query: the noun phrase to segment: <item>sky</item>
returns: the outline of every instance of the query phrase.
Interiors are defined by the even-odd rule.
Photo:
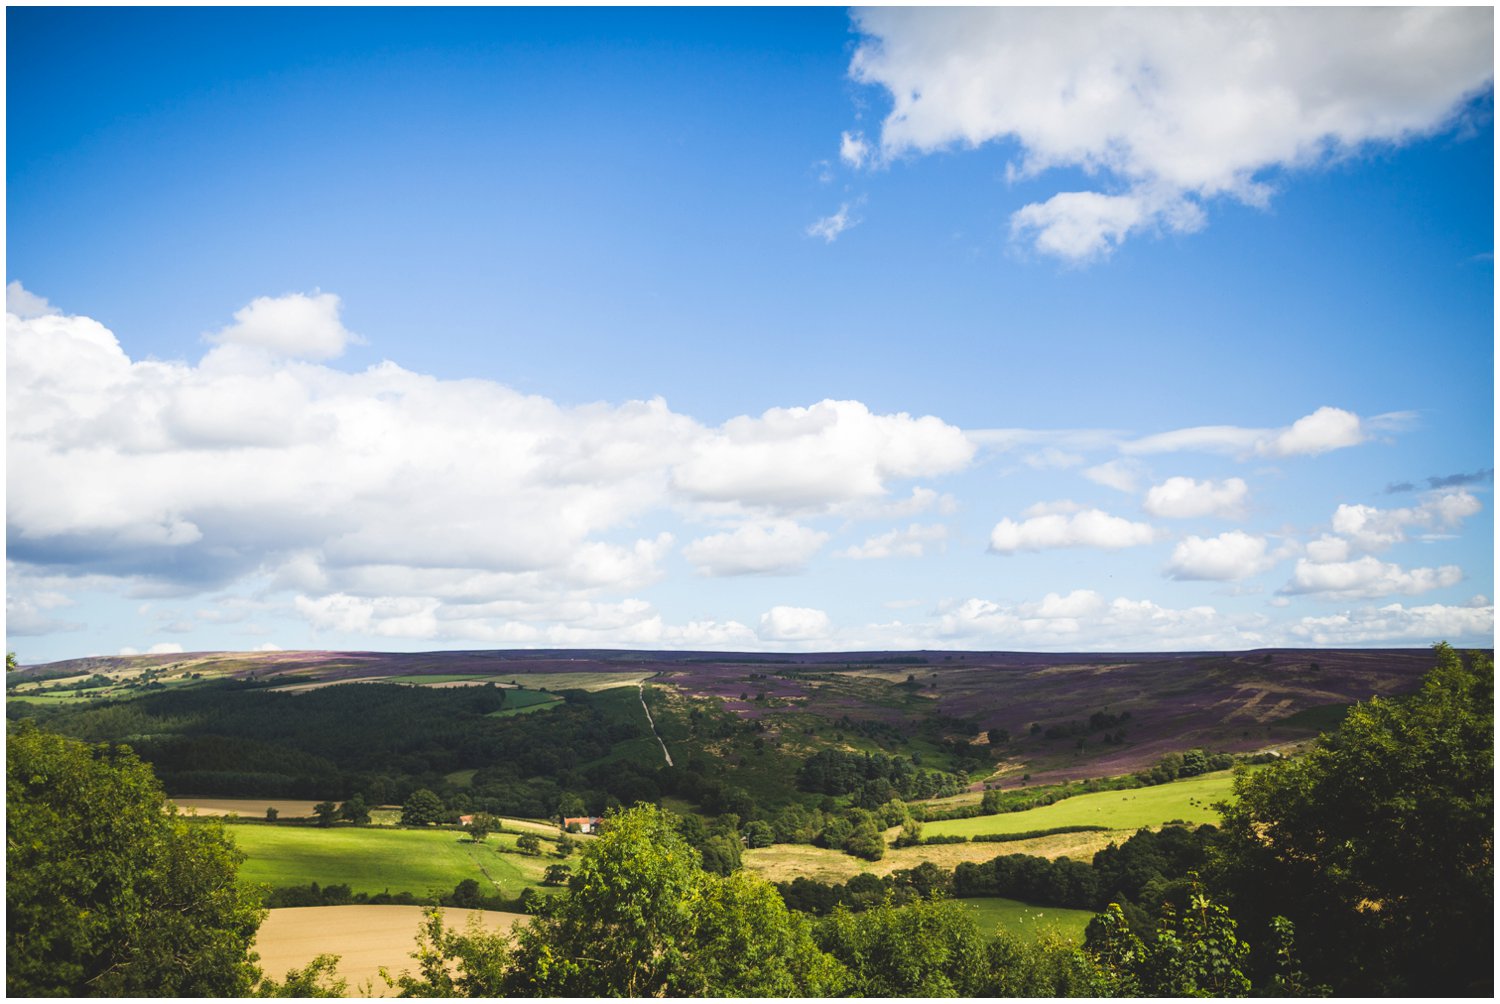
[[[762,651],[924,649],[1121,652],[1493,643],[1494,289],[1493,12],[1491,8],[510,10],[10,8],[6,11],[6,642],[24,664],[119,653],[275,649],[423,650],[552,647]]]

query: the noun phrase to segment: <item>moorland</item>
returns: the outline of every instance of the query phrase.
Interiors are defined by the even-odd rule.
[[[742,895],[790,940],[775,950],[780,983],[696,972],[689,982],[600,983],[577,967],[517,979],[531,936],[476,928],[460,934],[435,917],[421,928],[425,955],[463,973],[488,957],[493,980],[465,985],[492,993],[720,992],[798,994],[1233,992],[1240,990],[1395,992],[1414,979],[1408,966],[1340,964],[1388,945],[1395,902],[1360,894],[1387,911],[1359,951],[1327,931],[1329,904],[1301,903],[1295,966],[1291,930],[1270,924],[1299,911],[1252,895],[1267,865],[1244,839],[1266,820],[1246,814],[1259,786],[1337,752],[1352,710],[1417,704],[1445,668],[1487,681],[1487,661],[1438,648],[1073,655],[969,652],[788,654],[584,651],[202,653],[88,658],[12,669],[6,683],[11,737],[48,735],[127,748],[179,808],[173,824],[232,842],[237,887],[251,909],[401,909],[435,906],[533,916],[559,940],[607,911],[584,890],[628,888],[650,846],[681,846],[708,901]],[[884,937],[911,949],[932,931],[927,959],[896,975],[854,974],[849,960],[867,958]],[[306,957],[281,989],[337,987],[336,963]],[[1195,950],[1231,957],[1246,982],[1183,974]],[[461,993],[419,959],[417,975],[393,976],[385,991]],[[975,931],[987,975],[953,983],[953,956]],[[1480,899],[1493,900],[1488,847],[1460,856],[1480,863]],[[1488,966],[1446,973],[1460,991],[1487,981]],[[1492,811],[1492,790],[1465,792],[1468,817]],[[261,930],[261,955],[281,961],[277,922]],[[603,837],[568,826],[564,818],[604,817]],[[1429,791],[1419,798],[1422,814],[1455,811]],[[1175,964],[1163,960],[1166,943],[1190,946]],[[1125,960],[1152,958],[1150,973]]]

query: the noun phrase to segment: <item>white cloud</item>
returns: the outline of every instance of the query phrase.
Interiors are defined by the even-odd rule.
[[[1217,483],[1210,480],[1200,482],[1189,477],[1175,476],[1149,489],[1143,504],[1145,511],[1155,516],[1169,518],[1194,518],[1212,515],[1232,518],[1242,513],[1248,494],[1247,484],[1241,478],[1232,478]]]
[[[1280,559],[1278,555],[1268,553],[1268,542],[1264,537],[1254,536],[1239,530],[1232,530],[1207,539],[1189,535],[1175,547],[1167,568],[1167,574],[1176,580],[1240,581],[1266,571]]]
[[[826,612],[818,609],[777,605],[761,616],[759,634],[762,639],[778,641],[801,641],[825,638],[830,632],[830,620]]]
[[[851,207],[849,203],[843,203],[835,213],[817,220],[808,226],[805,232],[807,236],[821,238],[831,244],[844,232],[858,225],[861,221],[851,214]]]
[[[1358,415],[1338,408],[1323,406],[1287,427],[1279,429],[1262,429],[1223,425],[1194,427],[1155,434],[1119,444],[1125,454],[1148,454],[1185,451],[1223,453],[1241,456],[1259,455],[1273,457],[1312,455],[1359,444],[1369,438]]]
[[[810,407],[772,408],[758,418],[735,417],[709,435],[698,437],[686,458],[672,468],[672,484],[679,492],[703,500],[766,507],[783,512],[822,511],[837,503],[864,499],[877,500],[886,494],[889,480],[931,476],[961,470],[970,463],[976,448],[959,429],[931,416],[874,415],[860,402],[826,400]]]
[[[1398,602],[1377,608],[1364,608],[1326,616],[1301,618],[1289,631],[1304,642],[1320,646],[1360,645],[1374,643],[1405,642],[1428,645],[1444,640],[1459,646],[1477,645],[1492,646],[1494,633],[1494,605],[1484,597],[1476,597],[1474,602],[1463,607],[1437,604],[1407,608]]]
[[[1133,493],[1137,491],[1140,479],[1144,476],[1144,471],[1139,463],[1126,459],[1117,459],[1085,469],[1082,473],[1084,477],[1096,483],[1127,493]]]
[[[235,323],[208,338],[216,344],[256,347],[282,357],[320,360],[333,358],[342,354],[347,345],[362,343],[360,337],[345,329],[340,319],[340,300],[335,294],[315,293],[258,298],[234,314]]]
[[[31,293],[25,289],[19,281],[11,281],[6,288],[6,312],[15,315],[21,319],[32,319],[43,316],[60,313],[45,298]]]
[[[1331,450],[1358,445],[1367,438],[1358,416],[1342,409],[1324,406],[1309,415],[1299,419],[1268,442],[1258,446],[1260,452],[1273,456],[1317,455]]]
[[[1308,542],[1306,549],[1308,559],[1314,562],[1341,562],[1347,560],[1349,555],[1349,542],[1345,539],[1324,534],[1316,540]]]
[[[938,492],[921,486],[915,486],[907,498],[888,500],[862,500],[838,504],[830,508],[830,513],[852,519],[895,519],[908,518],[933,510],[942,515],[953,515],[958,509],[958,502],[951,494]]]
[[[912,524],[904,529],[895,529],[883,534],[870,537],[862,544],[835,553],[836,557],[856,559],[876,559],[892,557],[922,557],[929,546],[940,545],[948,538],[948,528],[941,524]]]
[[[731,532],[717,534],[692,541],[683,551],[684,555],[703,575],[720,576],[755,574],[785,575],[799,572],[828,538],[828,534],[784,519],[766,523],[746,524]]]
[[[996,552],[1009,553],[1067,547],[1093,547],[1111,550],[1151,543],[1156,533],[1148,524],[1132,522],[1096,509],[1088,509],[1070,515],[1056,514],[1034,516],[1019,523],[1008,518],[1002,519],[991,531],[990,546]]]
[[[182,653],[184,650],[182,645],[178,643],[158,643],[149,647],[146,654],[175,654]]]
[[[871,146],[862,133],[845,131],[841,134],[840,151],[840,159],[846,164],[856,169],[863,167],[870,158],[873,151]]]
[[[1012,231],[1044,252],[1073,262],[1106,255],[1130,234],[1156,230],[1187,232],[1202,228],[1206,201],[1222,196],[1261,207],[1273,194],[1263,175],[1277,168],[1312,168],[1375,144],[1404,142],[1445,127],[1465,99],[1487,86],[1493,67],[1492,15],[1484,8],[1385,8],[1125,9],[1008,7],[947,9],[869,8],[855,13],[856,26],[865,35],[850,64],[852,79],[887,89],[894,104],[879,133],[880,158],[1009,140],[1019,147],[1011,177],[1033,177],[1053,168],[1080,168],[1099,179],[1097,191],[1063,192],[1020,209],[1012,216]]]
[[[1483,509],[1480,500],[1465,490],[1430,493],[1419,506],[1385,510],[1362,504],[1341,504],[1333,515],[1331,523],[1333,531],[1363,551],[1380,551],[1405,540],[1407,528],[1452,529]]]
[[[934,641],[970,645],[1001,646],[1054,651],[1123,650],[1138,646],[1141,650],[1240,648],[1263,644],[1261,617],[1227,617],[1207,606],[1173,609],[1152,602],[1121,597],[1109,600],[1091,590],[1075,590],[1067,595],[1049,594],[1040,601],[1008,604],[977,598],[947,605],[932,631]],[[916,633],[920,639],[926,633],[919,628]]]
[[[1035,503],[1022,511],[1022,517],[1029,519],[1043,516],[1059,514],[1066,515],[1082,512],[1089,508],[1070,499],[1060,499],[1062,500],[1043,501]]]
[[[1397,564],[1382,562],[1370,555],[1353,561],[1320,563],[1304,560],[1297,561],[1292,578],[1281,591],[1287,594],[1319,594],[1333,598],[1375,598],[1398,594],[1413,595],[1455,585],[1463,579],[1462,571],[1454,565],[1431,568],[1404,569]]]

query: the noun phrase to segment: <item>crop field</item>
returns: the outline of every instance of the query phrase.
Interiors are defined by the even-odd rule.
[[[339,955],[338,974],[348,980],[348,993],[357,996],[386,996],[392,994],[377,974],[382,965],[395,973],[416,967],[410,956],[416,945],[416,935],[423,918],[423,908],[415,906],[356,906],[282,908],[269,911],[257,934],[255,944],[262,968],[268,975],[281,980],[289,969],[304,967],[320,954]],[[488,930],[508,930],[514,922],[526,920],[525,915],[488,911],[447,909],[443,911],[446,926],[462,929],[473,917]]]
[[[998,897],[978,897],[955,900],[960,904],[972,910],[977,916],[981,931],[991,935],[997,928],[1030,941],[1048,935],[1053,935],[1078,944],[1083,942],[1086,927],[1094,915],[1091,911],[1052,907],[1034,906],[1015,900]]]
[[[773,882],[789,882],[800,876],[824,883],[839,883],[863,872],[882,876],[929,861],[947,871],[964,862],[986,862],[1004,854],[1019,853],[1055,859],[1063,856],[1086,861],[1110,843],[1121,839],[1118,834],[1106,832],[1085,832],[1055,835],[1005,843],[960,843],[887,849],[881,861],[868,862],[836,850],[796,844],[779,844],[766,848],[743,851],[743,867]],[[886,836],[893,837],[899,831],[892,829]]]
[[[1102,825],[1114,830],[1132,830],[1178,820],[1190,824],[1219,823],[1220,816],[1211,804],[1230,798],[1233,776],[1231,771],[1221,771],[1184,781],[1127,790],[1099,792],[1075,796],[1050,805],[1024,811],[926,823],[923,829],[923,836],[995,834],[1015,833],[1074,825]],[[994,844],[996,848],[1010,845]]]
[[[474,878],[487,893],[492,890],[509,897],[517,896],[523,887],[539,885],[547,864],[556,862],[555,858],[522,856],[498,851],[500,846],[513,847],[514,835],[495,835],[477,845],[458,832],[350,827],[319,828],[315,827],[244,824],[228,827],[228,832],[247,857],[239,872],[242,883],[276,886],[347,884],[355,893],[408,892],[418,895],[450,892],[463,879]]]
[[[170,801],[174,802],[184,813],[202,816],[224,816],[235,815],[247,818],[263,819],[268,808],[275,808],[280,819],[311,818],[315,815],[314,808],[317,800],[298,800],[267,798],[171,797]]]

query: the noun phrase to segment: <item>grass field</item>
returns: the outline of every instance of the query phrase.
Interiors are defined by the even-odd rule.
[[[1085,928],[1094,915],[1091,911],[1029,905],[1015,900],[997,897],[977,897],[955,900],[960,904],[972,910],[976,915],[982,932],[989,936],[998,928],[1030,940],[1052,934],[1078,944],[1083,943]]]
[[[338,827],[330,828],[249,824],[228,827],[228,832],[247,857],[240,870],[241,882],[274,886],[348,884],[355,893],[408,892],[418,895],[450,892],[462,880],[473,877],[487,893],[492,890],[513,898],[525,887],[539,885],[546,866],[558,859],[501,853],[496,848],[513,846],[514,835],[497,835],[478,845],[454,831]]]
[[[515,688],[507,688],[505,692],[505,707],[501,710],[490,713],[490,717],[505,717],[545,710],[561,702],[561,698],[554,694],[539,692],[535,690]]]
[[[1221,771],[1195,778],[1151,787],[1078,795],[1050,805],[1024,811],[926,823],[923,828],[923,836],[1015,833],[1074,825],[1101,825],[1116,830],[1133,830],[1177,820],[1192,824],[1219,823],[1219,814],[1210,806],[1231,796],[1233,774],[1229,771]]]

